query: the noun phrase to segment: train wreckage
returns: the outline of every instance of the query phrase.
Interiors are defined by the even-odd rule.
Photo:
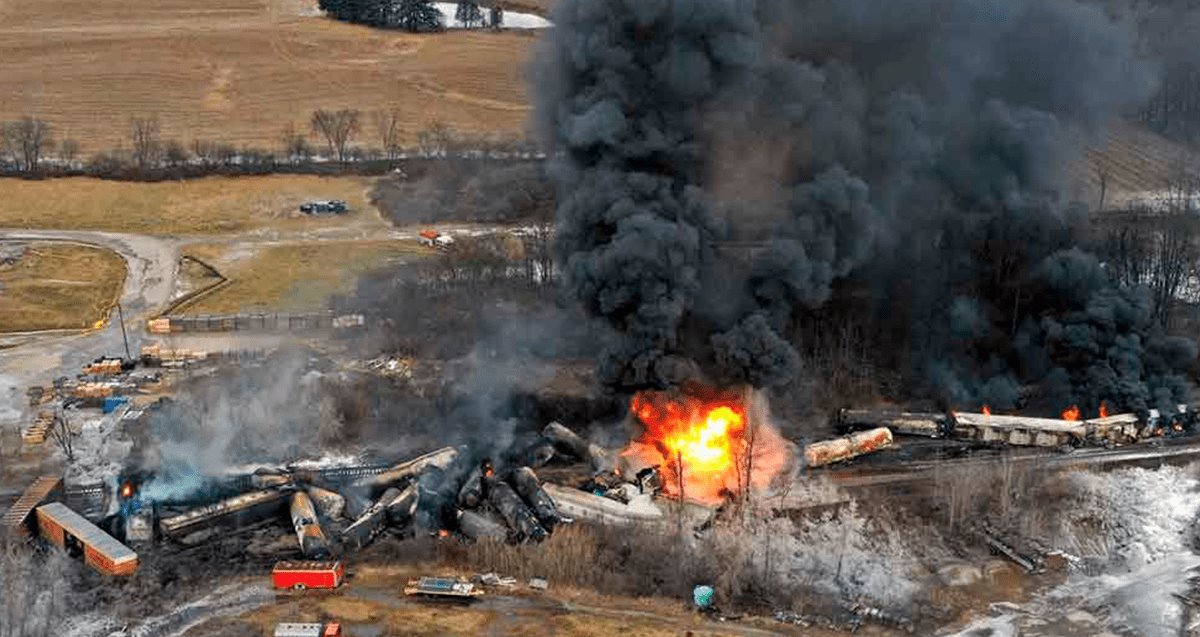
[[[107,573],[126,573],[136,567],[136,555],[126,545],[144,550],[155,541],[186,547],[200,544],[218,535],[287,521],[296,541],[285,559],[332,560],[348,551],[362,549],[386,534],[452,536],[468,541],[540,542],[562,525],[576,521],[613,526],[664,526],[678,507],[695,505],[699,529],[717,508],[711,503],[687,500],[665,488],[672,467],[631,463],[625,454],[596,445],[561,424],[552,422],[530,443],[511,451],[498,464],[471,455],[466,448],[444,447],[404,461],[385,465],[264,467],[247,474],[220,479],[185,502],[143,502],[139,490],[151,477],[124,481],[114,494],[90,488],[83,499],[101,497],[103,504],[82,502],[79,488],[65,487],[53,476],[37,481],[4,520],[10,531],[48,533],[50,515],[81,528],[84,517],[97,528],[77,532],[113,554],[106,561],[93,556],[88,563]],[[804,445],[800,455],[808,469],[818,469],[898,446],[903,437],[984,447],[996,445],[1052,449],[1083,446],[1114,446],[1191,432],[1196,413],[1182,406],[1173,413],[1119,414],[1076,420],[960,412],[943,413],[850,409],[840,411],[836,423],[846,436]],[[537,471],[552,468],[553,482],[544,482]],[[61,546],[68,542],[59,534],[46,539]]]

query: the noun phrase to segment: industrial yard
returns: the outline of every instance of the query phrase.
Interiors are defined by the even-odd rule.
[[[40,4],[0,1],[0,289],[0,637],[362,637],[514,635],[688,637],[1200,637],[1200,153],[1200,60],[1191,51],[1193,14],[1172,2],[1016,1],[986,12],[965,1],[461,0],[295,0]]]

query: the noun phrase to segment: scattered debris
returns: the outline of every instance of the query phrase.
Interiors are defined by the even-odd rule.
[[[996,537],[989,533],[985,533],[984,538],[989,547],[996,552],[1006,557],[1014,563],[1029,573],[1037,572],[1040,570],[1037,564],[1032,560],[1020,554],[1013,548]]]
[[[854,618],[851,623],[851,630],[856,631],[859,626],[866,621],[898,629],[911,633],[915,630],[913,621],[909,618],[860,602],[849,602],[842,605]]]
[[[514,588],[517,583],[516,578],[510,577],[503,577],[493,572],[483,574],[478,576],[479,581],[484,585],[488,586],[506,588]]]
[[[531,589],[539,591],[544,591],[548,590],[549,584],[548,579],[541,577],[537,577],[535,576],[529,580],[528,586]]]
[[[417,580],[410,580],[404,589],[404,593],[409,596],[421,596],[435,598],[454,598],[468,600],[484,594],[483,590],[471,583],[460,579],[429,577],[422,577]]]

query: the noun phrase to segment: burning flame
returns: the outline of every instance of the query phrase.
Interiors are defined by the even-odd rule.
[[[133,485],[129,482],[125,482],[121,487],[120,492],[120,497],[127,499],[131,497],[134,493]]]
[[[1099,418],[1107,418],[1109,415],[1107,404],[1103,401],[1101,401],[1099,409]]]
[[[993,413],[991,411],[990,406],[986,405],[983,405],[981,411],[983,415],[985,415],[989,416]]]
[[[637,442],[631,444],[621,455],[648,466],[663,465],[664,492],[704,503],[719,503],[731,494],[743,491],[747,485],[762,488],[788,464],[791,449],[767,423],[750,423],[742,399],[734,395],[707,389],[691,394],[646,391],[636,394],[631,403],[631,411],[645,429]]]
[[[443,539],[449,537],[450,533],[447,529],[439,529],[437,535],[439,539]]]
[[[1081,411],[1077,405],[1073,405],[1061,413],[1061,419],[1069,421],[1077,421],[1081,419]]]

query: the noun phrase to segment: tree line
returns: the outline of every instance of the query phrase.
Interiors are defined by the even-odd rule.
[[[259,174],[316,170],[389,170],[405,157],[443,158],[455,155],[518,157],[534,155],[533,145],[516,136],[500,137],[462,134],[439,121],[428,122],[417,134],[415,145],[405,144],[406,121],[402,112],[393,106],[365,113],[355,109],[318,109],[312,112],[305,127],[290,123],[281,129],[277,147],[238,146],[228,143],[197,139],[186,142],[165,137],[156,117],[135,117],[128,120],[127,136],[119,148],[96,151],[83,158],[81,144],[73,138],[57,135],[55,127],[48,121],[30,116],[0,123],[0,175],[36,178],[48,176],[79,175],[131,179],[155,179],[185,177],[222,173]]]
[[[334,19],[381,28],[399,29],[414,32],[431,32],[443,30],[444,26],[440,12],[430,0],[320,0],[319,8]],[[478,0],[460,0],[456,7],[456,19],[466,28],[501,27],[503,19],[503,8],[494,3],[487,7],[486,15]]]

